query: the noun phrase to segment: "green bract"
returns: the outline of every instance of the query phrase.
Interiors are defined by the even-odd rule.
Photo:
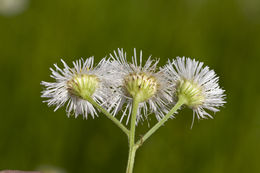
[[[199,86],[195,83],[191,81],[187,80],[181,80],[178,84],[176,90],[177,88],[177,93],[176,93],[179,99],[181,98],[184,99],[184,104],[185,104],[190,107],[194,108],[202,104],[204,104],[203,103],[205,99],[200,86]]]
[[[67,82],[68,88],[70,93],[84,99],[93,95],[99,84],[99,79],[94,75],[81,74],[81,75],[76,76],[71,80]]]

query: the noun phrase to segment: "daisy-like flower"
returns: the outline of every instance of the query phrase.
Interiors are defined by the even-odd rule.
[[[173,84],[172,91],[175,95],[177,100],[181,98],[184,100],[184,104],[193,109],[194,114],[193,118],[197,114],[198,119],[203,118],[208,118],[206,117],[214,118],[210,114],[205,111],[205,109],[215,112],[219,111],[219,107],[226,103],[224,100],[225,97],[224,90],[220,88],[218,82],[219,78],[214,71],[209,69],[209,67],[203,67],[203,63],[188,58],[182,57],[184,58],[177,57],[177,59],[170,62],[170,60],[164,69],[167,74],[169,81]]]
[[[171,102],[172,98],[168,89],[168,83],[164,75],[161,71],[157,72],[157,65],[160,60],[151,60],[151,55],[142,67],[142,52],[141,50],[139,59],[136,54],[136,50],[134,48],[134,56],[132,56],[132,62],[128,64],[126,54],[122,49],[118,49],[118,52],[114,51],[114,55],[110,54],[111,59],[113,60],[111,64],[113,68],[110,74],[114,76],[113,81],[114,87],[113,85],[114,91],[113,96],[110,100],[110,106],[107,110],[112,111],[113,115],[119,112],[124,105],[125,109],[120,120],[121,122],[126,116],[127,118],[126,123],[128,123],[132,110],[133,98],[138,99],[139,105],[137,112],[137,118],[136,125],[141,120],[147,117],[148,113],[155,113],[157,119],[159,120],[163,117],[165,112],[168,112],[167,103]]]
[[[108,65],[107,60],[103,59],[100,62],[95,68],[94,65],[94,57],[90,57],[85,60],[81,59],[73,62],[74,67],[70,68],[63,60],[61,60],[63,64],[64,68],[62,69],[55,64],[55,70],[51,68],[52,73],[51,77],[55,79],[55,82],[40,82],[45,87],[46,87],[44,91],[42,91],[42,97],[50,99],[44,101],[48,103],[48,106],[56,105],[55,111],[62,106],[67,102],[68,102],[66,109],[67,114],[69,117],[73,111],[76,117],[81,113],[85,119],[89,113],[93,117],[98,114],[92,104],[87,101],[87,98],[90,97],[95,101],[101,105],[105,103],[107,95],[109,89],[109,80],[106,75],[107,73]]]

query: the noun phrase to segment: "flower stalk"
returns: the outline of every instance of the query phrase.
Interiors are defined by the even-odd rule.
[[[175,105],[167,114],[166,116],[165,114],[165,117],[152,127],[140,140],[138,140],[136,144],[138,147],[142,145],[149,137],[163,125],[177,110],[185,103],[185,99],[181,97]]]
[[[167,114],[167,115],[155,125],[139,140],[135,143],[135,130],[136,116],[138,108],[138,105],[139,103],[137,99],[134,99],[134,100],[131,118],[131,125],[129,139],[129,154],[127,168],[126,173],[132,173],[133,171],[135,156],[135,154],[138,148],[155,132],[174,114],[186,101],[184,97],[180,97],[178,101],[175,105]]]
[[[135,145],[135,133],[136,121],[136,117],[138,109],[139,102],[138,95],[133,99],[132,110],[131,117],[131,121],[129,139],[129,154],[127,168],[126,173],[132,173],[133,171],[134,162],[136,150],[137,149]]]
[[[88,96],[87,96],[83,99],[85,99],[92,104],[104,114],[106,115],[106,117],[113,121],[128,137],[129,135],[129,130],[117,119],[113,116],[101,106],[90,97]]]

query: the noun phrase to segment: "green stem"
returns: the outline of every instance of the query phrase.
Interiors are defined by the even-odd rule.
[[[161,120],[148,131],[141,139],[137,141],[136,146],[137,148],[141,146],[143,143],[145,141],[157,130],[169,119],[171,115],[172,115],[185,103],[185,99],[184,98],[180,98],[173,108],[165,115],[165,117]]]
[[[93,105],[98,109],[104,114],[118,126],[128,137],[129,135],[129,131],[123,124],[122,125],[120,121],[113,116],[101,106],[96,102],[94,101],[92,97],[86,97],[85,99]]]
[[[136,98],[133,99],[132,111],[131,116],[131,123],[130,127],[129,142],[129,154],[127,168],[126,173],[132,173],[133,171],[135,155],[137,148],[135,144],[135,133],[136,121],[136,117],[138,109],[139,101],[136,96]]]

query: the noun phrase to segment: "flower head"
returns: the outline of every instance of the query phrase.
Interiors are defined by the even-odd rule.
[[[166,65],[164,69],[167,74],[169,81],[173,84],[172,91],[175,95],[177,99],[184,99],[184,104],[193,109],[199,119],[208,117],[213,118],[210,114],[205,111],[204,108],[215,112],[219,111],[218,107],[223,106],[225,97],[224,90],[219,87],[218,81],[219,79],[213,70],[209,70],[209,67],[203,67],[203,63],[188,58],[182,57],[184,58],[177,57],[177,59],[170,62]]]
[[[130,116],[133,102],[133,98],[138,99],[139,103],[139,107],[137,113],[137,123],[147,117],[149,108],[149,113],[155,113],[157,119],[159,120],[163,117],[165,112],[168,112],[167,103],[171,101],[170,91],[168,89],[168,84],[166,79],[164,75],[161,71],[157,72],[157,65],[160,60],[152,60],[150,56],[142,67],[142,52],[141,50],[139,59],[136,54],[136,50],[134,48],[134,56],[132,56],[132,62],[128,64],[126,54],[122,49],[118,49],[118,52],[114,51],[114,55],[110,54],[113,61],[112,62],[113,69],[111,73],[114,77],[113,81],[114,85],[114,90],[113,97],[110,101],[110,105],[109,110],[111,110],[114,115],[125,105],[126,106],[120,121],[122,121],[124,117],[127,117],[126,123],[128,123]]]
[[[86,119],[89,113],[94,118],[96,111],[92,104],[85,100],[89,97],[91,97],[100,104],[104,104],[106,100],[106,96],[109,89],[109,79],[106,75],[106,71],[108,67],[107,60],[103,59],[96,67],[93,67],[94,63],[94,58],[90,57],[84,61],[83,59],[73,62],[74,67],[70,68],[63,60],[61,60],[64,66],[63,70],[55,64],[54,65],[56,69],[55,70],[51,68],[52,73],[51,77],[55,79],[55,82],[42,82],[40,83],[47,88],[42,92],[42,97],[49,98],[47,101],[49,106],[53,105],[57,105],[55,111],[62,106],[68,101],[67,107],[66,109],[68,116],[74,111],[76,117],[81,113]]]

